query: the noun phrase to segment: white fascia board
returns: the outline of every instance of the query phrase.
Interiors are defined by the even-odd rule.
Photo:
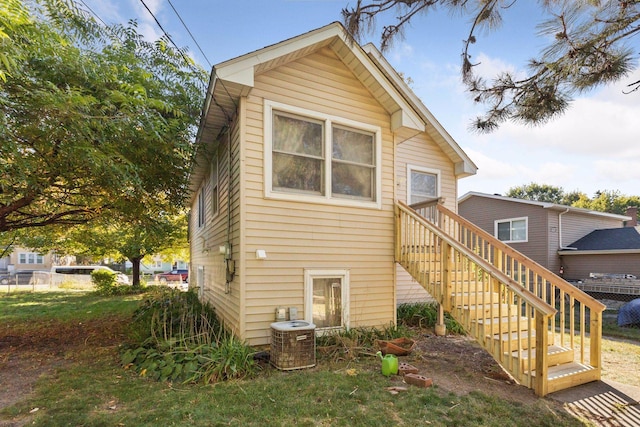
[[[254,83],[254,72],[255,66],[289,54],[310,45],[322,42],[332,37],[339,36],[344,40],[345,36],[339,25],[331,24],[324,27],[252,52],[216,65],[217,76],[221,79],[252,87]]]
[[[393,130],[404,127],[424,132],[426,128],[426,124],[414,109],[396,89],[373,61],[346,32],[341,24],[334,23],[310,32],[222,63],[215,66],[216,74],[218,79],[243,85],[247,87],[254,87],[254,72],[257,65],[273,60],[315,44],[324,42],[335,37],[339,38],[350,50],[364,67],[370,73],[397,105],[398,109],[391,113],[392,118],[391,125]]]
[[[458,204],[473,196],[518,203],[538,206],[544,209],[551,209],[564,211],[568,209],[568,212],[575,213],[580,213],[595,216],[599,216],[624,221],[630,221],[632,218],[628,216],[604,212],[597,211],[552,203],[521,199],[514,198],[500,195],[475,192],[471,191],[458,198]]]
[[[219,80],[236,83],[248,87],[254,87],[254,65],[247,66],[244,64],[233,64],[232,66],[226,67],[215,68],[215,73]]]
[[[369,43],[361,48],[389,77],[402,92],[402,96],[409,101],[412,111],[416,111],[420,121],[427,126],[432,126],[437,132],[444,142],[450,146],[457,155],[465,164],[463,169],[465,170],[464,174],[474,175],[478,168],[457,143],[438,121],[415,93],[411,89],[373,44]]]
[[[391,130],[394,132],[403,127],[416,130],[416,131],[423,132],[426,130],[426,126],[416,115],[412,114],[408,114],[407,109],[402,107],[395,112],[391,114]]]
[[[456,176],[463,177],[471,176],[476,174],[477,168],[472,164],[465,161],[461,161],[454,164],[454,172]]]

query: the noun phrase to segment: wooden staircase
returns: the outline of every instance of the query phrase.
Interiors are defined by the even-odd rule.
[[[438,203],[424,203],[410,207],[401,202],[396,202],[396,259],[471,335],[521,384],[533,389],[538,396],[600,379],[601,367],[601,318],[605,306],[533,261]]]

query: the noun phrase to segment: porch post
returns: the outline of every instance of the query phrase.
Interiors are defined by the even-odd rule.
[[[437,323],[435,326],[435,332],[436,336],[445,336],[446,334],[446,326],[444,322],[444,309],[442,304],[438,304],[438,318]]]

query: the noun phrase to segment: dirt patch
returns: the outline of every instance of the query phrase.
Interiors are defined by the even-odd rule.
[[[473,340],[465,336],[450,335],[445,337],[440,337],[430,332],[420,334],[416,346],[410,356],[400,358],[418,368],[421,374],[433,379],[433,383],[442,389],[460,395],[464,395],[474,391],[478,391],[504,399],[524,403],[530,403],[536,400],[533,391],[516,383],[497,363],[490,354],[483,349]]]
[[[25,399],[33,392],[35,384],[41,377],[51,375],[58,369],[63,368],[73,361],[73,354],[87,348],[112,347],[122,342],[127,320],[115,317],[106,317],[84,323],[74,324],[51,322],[37,326],[31,325],[28,332],[19,330],[15,325],[1,325],[0,330],[0,398],[0,409],[11,406]],[[19,420],[0,420],[0,427],[18,427],[27,424],[29,420],[23,418]]]

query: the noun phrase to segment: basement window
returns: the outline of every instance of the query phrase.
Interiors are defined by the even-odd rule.
[[[305,319],[313,322],[319,330],[327,330],[348,328],[349,322],[349,270],[305,270]]]

